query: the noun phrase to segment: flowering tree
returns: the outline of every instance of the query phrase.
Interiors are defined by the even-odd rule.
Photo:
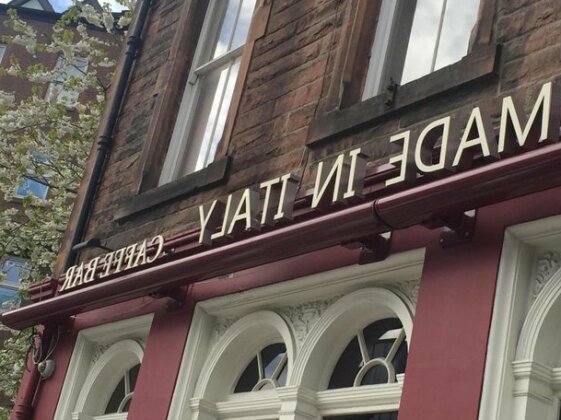
[[[125,14],[117,21],[106,5],[101,13],[89,5],[81,5],[76,2],[55,24],[49,40],[43,43],[32,25],[21,19],[11,10],[7,24],[15,34],[1,41],[17,44],[34,58],[42,54],[54,54],[58,57],[56,66],[50,68],[38,62],[24,68],[14,56],[9,67],[0,68],[0,74],[24,79],[32,85],[31,95],[18,101],[14,92],[0,91],[0,191],[8,205],[0,214],[0,257],[9,256],[27,260],[29,269],[23,271],[21,293],[25,294],[25,287],[33,280],[40,280],[50,275],[73,204],[109,88],[109,74],[115,62],[107,56],[112,44],[119,43],[123,36],[121,29],[128,24],[129,15]],[[13,332],[0,351],[0,393],[14,399],[25,365],[24,361],[35,331]],[[91,24],[115,35],[100,37],[101,31],[91,31]],[[0,420],[9,418],[10,409],[0,409]],[[117,0],[131,11],[133,0]],[[6,274],[0,271],[0,283]]]

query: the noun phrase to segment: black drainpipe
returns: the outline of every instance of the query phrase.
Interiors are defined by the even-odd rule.
[[[98,148],[91,176],[87,186],[79,213],[76,227],[72,234],[69,251],[65,260],[64,271],[75,263],[77,253],[72,248],[82,241],[98,187],[100,184],[106,160],[113,141],[113,134],[124,99],[131,71],[141,43],[141,37],[152,0],[138,0],[135,13],[136,18],[129,29],[129,33],[127,37],[127,46],[122,66],[122,70],[116,83],[114,94],[108,106],[109,114],[97,142]]]

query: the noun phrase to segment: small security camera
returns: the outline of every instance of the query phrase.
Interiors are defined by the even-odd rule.
[[[54,374],[56,363],[52,360],[46,360],[44,361],[39,363],[37,367],[39,373],[42,379],[49,379]]]

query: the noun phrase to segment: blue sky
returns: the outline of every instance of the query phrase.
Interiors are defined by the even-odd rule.
[[[70,0],[50,0],[51,3],[54,9],[59,12],[63,11],[73,2]],[[117,5],[116,1],[112,0],[101,0],[100,3],[108,3],[112,6],[113,10],[117,11],[122,10],[121,6]],[[11,0],[0,0],[0,3],[7,3]]]

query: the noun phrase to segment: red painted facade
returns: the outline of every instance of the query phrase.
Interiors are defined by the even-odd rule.
[[[113,276],[67,293],[56,293],[65,276],[39,284],[30,292],[36,303],[3,315],[5,324],[18,328],[44,323],[47,329],[63,328],[54,356],[57,367],[53,378],[38,383],[34,370],[25,373],[20,393],[23,411],[37,385],[32,414],[14,412],[14,419],[54,419],[80,331],[147,314],[155,314],[145,344],[142,366],[127,417],[133,420],[167,419],[177,397],[188,340],[201,332],[193,329],[197,309],[225,296],[248,305],[240,317],[263,307],[250,304],[261,291],[314,278],[365,262],[365,253],[376,256],[364,266],[374,269],[388,257],[381,249],[368,249],[366,240],[391,231],[389,259],[420,248],[424,254],[402,394],[399,403],[399,420],[484,420],[480,414],[496,298],[497,280],[504,250],[506,228],[561,214],[561,145],[548,143],[490,163],[476,156],[474,167],[456,173],[427,177],[413,185],[385,186],[385,181],[398,173],[397,168],[386,165],[388,157],[397,152],[386,148],[387,137],[409,126],[417,130],[440,115],[487,101],[500,110],[500,101],[507,93],[523,97],[528,116],[540,87],[560,74],[548,61],[549,71],[532,77],[517,73],[513,63],[524,54],[518,69],[539,58],[532,42],[558,49],[560,44],[544,35],[534,14],[524,21],[520,14],[538,7],[538,2],[481,1],[477,40],[486,48],[475,50],[478,66],[465,60],[399,88],[409,96],[397,96],[392,110],[377,97],[339,109],[329,109],[330,102],[356,88],[329,96],[341,86],[351,65],[340,50],[354,45],[357,10],[366,13],[365,2],[305,0],[298,2],[276,0],[258,2],[260,23],[254,23],[245,55],[247,79],[237,85],[241,97],[238,112],[229,112],[231,132],[223,137],[230,142],[228,159],[245,161],[268,145],[265,134],[304,116],[310,103],[315,111],[295,149],[311,161],[296,158],[285,136],[276,140],[286,149],[263,163],[254,155],[254,168],[242,168],[235,162],[223,180],[213,181],[185,195],[172,196],[164,186],[143,191],[122,167],[140,162],[152,131],[138,121],[145,93],[138,88],[153,68],[174,79],[175,64],[155,64],[144,56],[136,63],[115,136],[115,143],[93,205],[86,237],[102,236],[116,249],[161,232],[166,238],[166,256],[151,265]],[[292,171],[299,171],[303,183],[295,203],[294,220],[257,232],[244,233],[209,247],[199,243],[198,206],[264,180]],[[244,108],[270,93],[262,86],[255,91],[259,78],[271,77],[271,90],[281,89],[281,58],[267,57],[267,52],[291,44],[300,24],[307,29],[328,21],[322,13],[334,17],[335,32],[316,47],[332,60],[318,71],[313,51],[306,51],[302,72],[309,70],[314,77],[301,83],[309,89],[296,95],[301,86],[280,94],[272,106],[291,103],[290,112],[259,123],[261,104],[253,113]],[[373,152],[365,179],[363,198],[329,208],[310,209],[317,161],[331,162],[339,152],[358,146]],[[173,5],[156,1],[149,12],[144,42],[150,46],[171,33],[154,29],[201,19],[200,5],[186,0]],[[476,208],[473,230],[456,229],[463,237],[451,244],[443,240],[458,215]],[[122,152],[133,140],[125,135],[125,128],[142,132],[142,144],[129,162]],[[519,32],[523,26],[536,37],[521,54]],[[543,18],[561,22],[561,6],[548,2],[551,14]],[[254,129],[260,131],[265,145],[249,146]],[[316,76],[324,89],[310,93]],[[318,418],[302,409],[295,418]],[[78,261],[86,261],[97,253],[88,250]],[[176,39],[173,47],[191,57]],[[503,42],[502,55],[495,55],[497,42]],[[151,103],[164,113],[165,103]],[[439,84],[454,84],[441,92]],[[297,21],[293,35],[287,28]],[[306,79],[303,72],[292,80]],[[110,176],[123,173],[122,180]],[[181,16],[169,17],[174,10]],[[320,296],[321,286],[313,290]]]

